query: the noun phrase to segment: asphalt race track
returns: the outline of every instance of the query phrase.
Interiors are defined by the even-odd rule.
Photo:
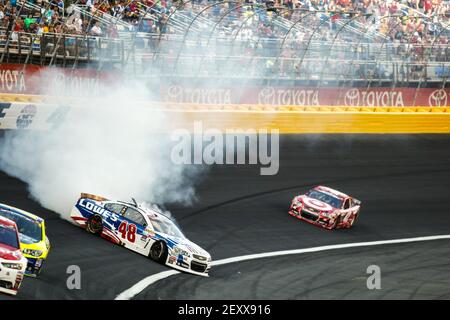
[[[168,206],[187,236],[210,252],[215,260],[248,254],[313,247],[324,245],[450,234],[450,135],[301,135],[282,138],[280,144],[280,171],[275,176],[260,176],[257,165],[226,165],[211,167],[197,188],[198,200],[192,207]],[[179,274],[157,282],[135,297],[139,299],[292,299],[334,298],[339,299],[450,299],[450,240],[432,241],[346,249],[261,259],[213,267],[209,279],[186,274]],[[169,269],[134,253],[96,237],[58,218],[57,214],[45,210],[29,197],[24,183],[0,171],[0,201],[38,214],[47,219],[47,231],[53,247],[43,272],[38,279],[26,278],[16,299],[112,299],[145,277]],[[353,195],[363,202],[361,214],[353,229],[327,231],[300,221],[288,215],[287,210],[292,197],[317,184],[323,184]],[[82,273],[82,290],[68,290],[66,286],[68,265],[79,265]],[[374,264],[381,268],[381,290],[368,290],[366,286],[366,267]],[[1,299],[12,299],[2,294]]]
[[[204,280],[184,274],[177,275],[160,281],[135,297],[139,299],[192,299],[218,299],[231,298],[240,300],[251,299],[257,300],[266,299],[429,299],[450,299],[450,278],[448,274],[450,267],[450,240],[438,241],[376,247],[344,249],[339,251],[324,252],[260,259],[216,267],[213,277]],[[371,265],[379,265],[381,272],[381,290],[368,290],[366,269]]]

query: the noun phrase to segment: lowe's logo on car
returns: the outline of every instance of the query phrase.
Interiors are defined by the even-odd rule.
[[[109,219],[114,222],[118,221],[118,217],[116,213],[112,213],[101,207],[92,202],[84,200],[86,199],[82,199],[79,201],[79,205],[84,208],[95,213],[102,215],[105,219]]]

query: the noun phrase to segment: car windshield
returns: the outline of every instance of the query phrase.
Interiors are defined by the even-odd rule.
[[[342,200],[322,192],[315,190],[310,190],[307,195],[308,197],[316,199],[326,203],[330,205],[335,208],[341,208],[342,204]]]
[[[7,210],[0,209],[0,215],[15,222],[18,228],[18,232],[23,235],[31,239],[35,241],[33,242],[38,242],[42,240],[42,232],[41,225],[36,221],[20,214]]]
[[[0,226],[0,243],[2,243],[14,248],[20,248],[17,237],[16,231],[12,227],[8,227],[1,225]]]
[[[160,232],[168,235],[180,238],[185,238],[185,237],[181,231],[176,225],[176,224],[169,220],[155,219],[157,218],[150,217],[151,222],[153,227],[156,232]]]

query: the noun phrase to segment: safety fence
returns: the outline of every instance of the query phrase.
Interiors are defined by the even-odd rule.
[[[114,39],[110,38],[49,33],[39,35],[21,32],[8,32],[4,29],[0,29],[0,62],[64,66],[73,68],[88,65],[96,69],[113,69],[140,77],[185,77],[202,78],[215,77],[219,78],[264,79],[274,85],[286,80],[305,81],[323,86],[329,81],[345,81],[349,82],[366,81],[372,87],[383,81],[401,84],[414,83],[424,85],[428,83],[445,83],[450,75],[450,45],[437,42],[425,45],[402,43],[365,43],[334,41],[321,41],[301,42],[292,40],[268,39],[245,40],[241,39],[213,38],[182,39],[178,36],[162,36],[141,33],[131,38]]]
[[[109,66],[115,64],[119,65],[124,63],[124,51],[125,45],[123,40],[100,37],[76,36],[78,35],[48,33],[40,35],[22,32],[13,32],[9,33],[4,29],[0,29],[0,61],[5,62],[10,62],[41,65],[55,65],[76,67],[78,65],[82,66],[88,63],[106,64]]]
[[[187,12],[186,7],[192,1],[183,1],[168,14],[155,3],[153,8],[139,4],[139,18],[132,26],[117,17],[112,17],[105,13],[98,15],[77,6],[73,7],[61,33],[37,33],[15,32],[6,28],[0,29],[0,63],[14,62],[75,67],[86,64],[98,69],[107,68],[119,69],[123,72],[144,77],[205,77],[263,79],[274,85],[286,80],[306,81],[317,86],[326,86],[329,81],[345,82],[351,86],[358,81],[365,81],[368,87],[376,87],[381,81],[387,81],[398,87],[413,83],[420,88],[432,83],[445,87],[450,73],[450,51],[448,18],[444,15],[433,19],[408,9],[395,14],[387,14],[382,16],[353,13],[279,8],[272,10],[257,4],[247,4],[236,1],[216,2]],[[76,21],[82,17],[89,27],[96,23],[105,23],[104,30],[119,29],[113,38],[105,31],[99,36],[91,36],[90,27],[70,34],[64,34],[76,27]],[[23,14],[33,12],[39,21],[47,8],[34,8],[24,1],[19,10]],[[159,28],[142,31],[148,20]],[[177,26],[175,32],[170,32],[162,25]],[[415,28],[407,29],[411,26],[421,25],[419,32]]]

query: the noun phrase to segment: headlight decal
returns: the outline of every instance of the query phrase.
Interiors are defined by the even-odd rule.
[[[30,255],[34,257],[38,257],[42,255],[43,251],[42,250],[26,249],[28,248],[24,249],[21,251],[25,254]]]
[[[18,270],[21,270],[22,268],[22,264],[18,263],[11,263],[5,262],[1,264],[6,268]]]
[[[184,250],[179,247],[174,247],[173,250],[173,254],[178,255],[188,256],[189,258],[190,254],[188,251]]]

